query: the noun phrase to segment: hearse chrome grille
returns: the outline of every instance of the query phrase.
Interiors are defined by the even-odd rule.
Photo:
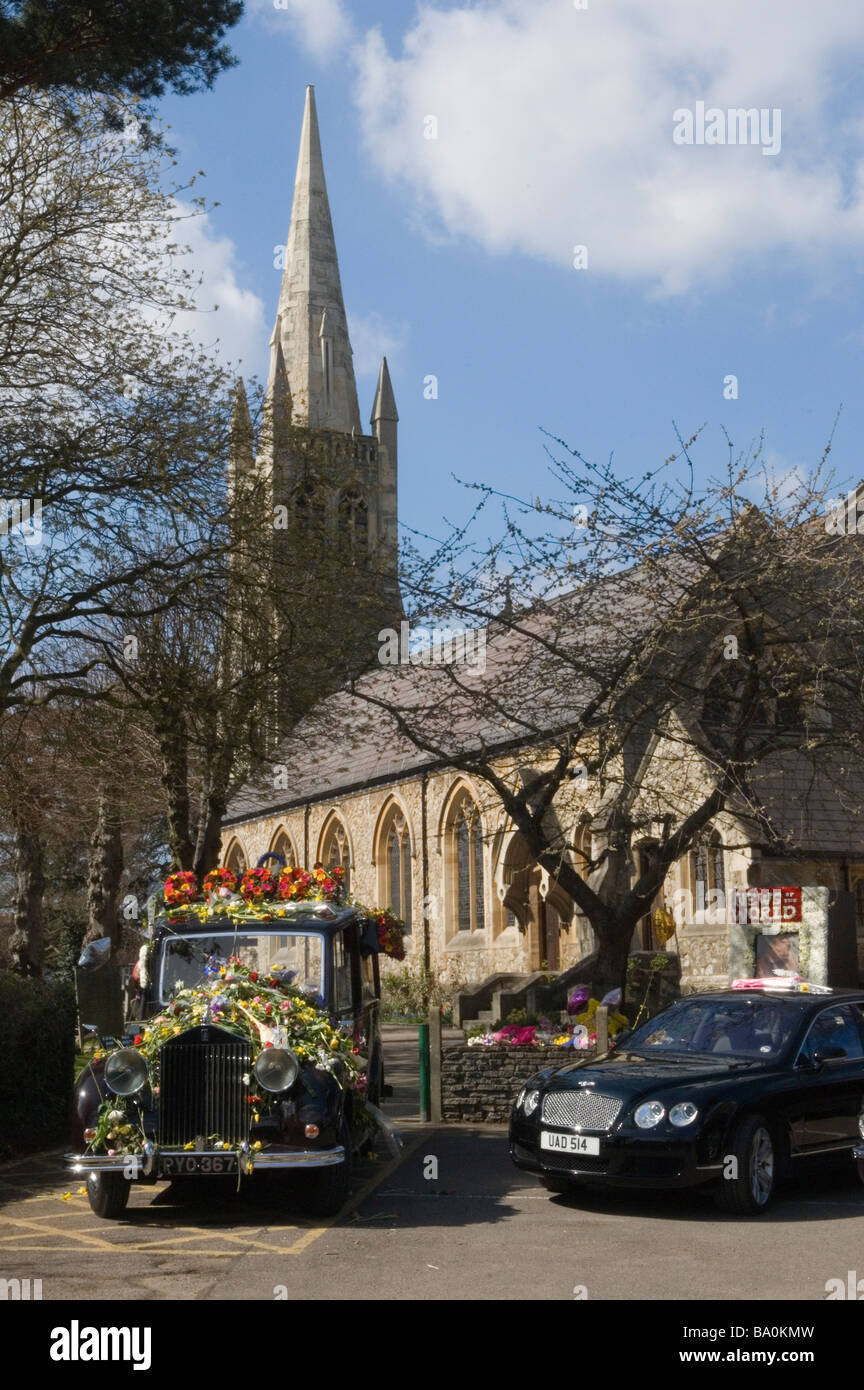
[[[180,1145],[213,1135],[235,1145],[249,1136],[248,1075],[250,1068],[250,1048],[245,1040],[212,1026],[190,1030],[165,1044],[160,1053],[160,1091],[158,1101],[158,1142],[164,1146]]]
[[[622,1101],[616,1098],[597,1094],[589,1090],[557,1091],[548,1094],[543,1098],[542,1120],[548,1124],[571,1129],[604,1131],[609,1129],[621,1109]]]

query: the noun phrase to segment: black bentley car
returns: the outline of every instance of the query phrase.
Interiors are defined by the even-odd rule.
[[[337,1211],[347,1198],[352,1151],[357,1142],[352,1090],[340,1083],[339,1068],[299,1061],[292,1052],[276,1047],[253,1056],[248,1039],[211,1019],[195,1027],[176,1028],[159,1052],[159,1085],[154,1085],[142,1054],[131,1044],[138,1029],[132,1022],[129,1037],[87,1066],[76,1082],[71,1153],[66,1154],[66,1167],[87,1176],[87,1191],[95,1214],[114,1219],[124,1211],[132,1182],[154,1183],[160,1179],[275,1171],[296,1173],[297,1202],[309,1213],[323,1215]],[[157,918],[135,1017],[141,1022],[165,1012],[178,991],[202,985],[215,962],[235,959],[254,972],[277,970],[329,1013],[332,1025],[348,1036],[366,1065],[368,1100],[378,1102],[384,1086],[379,1016],[380,980],[377,954],[370,947],[368,923],[353,910],[310,901],[289,918],[275,920],[211,917]],[[118,1097],[117,1124],[129,1119],[146,1138],[139,1156],[91,1151],[99,1116],[112,1096]],[[267,1106],[254,1104],[256,1091],[268,1097]],[[207,1143],[210,1134],[219,1134],[219,1148]]]
[[[843,990],[823,993],[732,990],[681,998],[631,1033],[614,1050],[597,1059],[540,1071],[524,1086],[511,1112],[510,1154],[517,1167],[538,1175],[548,1190],[559,1194],[577,1185],[664,1188],[712,1184],[719,1207],[733,1213],[758,1214],[768,1206],[779,1177],[810,1158],[855,1162],[864,1177],[864,993]]]

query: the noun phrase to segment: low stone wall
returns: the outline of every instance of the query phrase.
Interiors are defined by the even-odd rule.
[[[507,1123],[514,1100],[524,1083],[535,1073],[550,1065],[564,1066],[574,1061],[588,1059],[594,1055],[594,1048],[579,1050],[556,1047],[469,1047],[465,1044],[445,1048],[442,1059],[442,1113],[444,1122]]]

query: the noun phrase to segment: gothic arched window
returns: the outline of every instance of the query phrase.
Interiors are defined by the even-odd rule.
[[[245,854],[239,841],[234,840],[226,853],[224,862],[226,867],[232,870],[239,878],[245,871],[247,866]]]
[[[324,496],[311,477],[301,484],[294,493],[294,503],[297,522],[302,526],[319,530],[323,530],[326,518],[326,505]]]
[[[410,831],[404,815],[398,806],[391,806],[381,825],[377,857],[381,870],[379,878],[382,902],[391,907],[410,930],[412,910],[412,848]]]
[[[706,903],[707,894],[712,891],[725,892],[724,848],[718,831],[714,831],[702,838],[690,853],[690,876],[694,910],[709,908],[714,913],[722,906],[722,899],[713,899],[710,905]]]
[[[329,823],[321,844],[319,859],[326,869],[340,865],[344,870],[344,884],[346,893],[350,891],[350,875],[351,871],[349,842],[346,829],[340,820],[334,817]]]
[[[451,925],[458,932],[474,932],[485,930],[485,905],[484,860],[482,829],[478,808],[467,791],[462,791],[451,805],[447,828],[447,855],[450,883],[449,901]]]
[[[340,496],[338,509],[340,537],[345,547],[363,556],[368,550],[368,508],[366,500],[357,489],[350,489]]]
[[[271,845],[272,851],[282,855],[286,862],[286,866],[298,866],[298,861],[291,837],[284,828],[280,828]]]

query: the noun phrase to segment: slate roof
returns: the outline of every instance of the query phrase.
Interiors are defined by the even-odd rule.
[[[356,683],[366,699],[345,689],[325,699],[300,723],[274,756],[273,764],[288,767],[287,787],[274,789],[272,777],[250,781],[231,800],[225,822],[230,825],[377,782],[392,781],[425,767],[446,766],[461,748],[530,745],[546,732],[569,727],[599,687],[591,675],[592,655],[602,646],[608,660],[620,636],[621,649],[632,640],[634,628],[645,629],[657,604],[657,595],[627,573],[611,577],[585,597],[578,593],[565,595],[539,612],[516,615],[513,626],[491,625],[485,629],[485,671],[463,663],[379,667]],[[437,752],[424,752],[400,729],[391,714],[369,702],[377,698],[406,711],[428,729]]]
[[[287,786],[273,787],[273,776],[248,782],[232,799],[224,824],[234,825],[319,800],[334,800],[352,791],[399,780],[427,769],[453,765],[446,753],[482,743],[488,747],[529,746],[547,731],[569,727],[595,691],[586,657],[601,635],[607,655],[616,632],[624,642],[651,621],[646,592],[624,574],[608,580],[581,606],[578,595],[566,595],[543,613],[516,617],[518,628],[486,629],[486,672],[448,666],[379,667],[357,683],[368,699],[345,690],[328,697],[304,719],[280,748],[272,762],[287,768]],[[750,840],[770,850],[864,859],[864,762],[823,750],[817,767],[812,754],[789,749],[770,754],[749,781],[754,803],[762,804],[763,815],[755,817],[741,803],[730,807],[744,823]],[[369,702],[377,699],[421,715],[443,755],[418,748],[389,713]],[[545,642],[552,642],[557,653],[544,653]],[[574,667],[586,673],[576,685]],[[506,708],[498,699],[506,683]]]
[[[769,755],[749,780],[754,798],[762,806],[766,823],[757,834],[759,841],[781,853],[788,853],[791,846],[800,854],[826,854],[841,858],[864,859],[864,761],[833,749],[822,751],[817,765],[814,755],[796,750],[782,750]]]

